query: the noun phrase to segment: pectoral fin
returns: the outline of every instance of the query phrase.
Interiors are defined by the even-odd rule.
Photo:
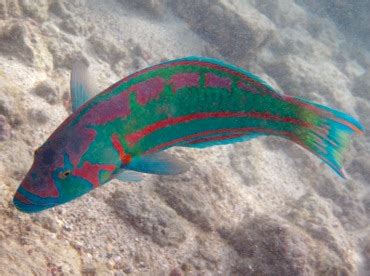
[[[142,179],[143,181],[143,175],[139,173],[134,171],[122,170],[122,172],[120,172],[112,177],[121,181],[126,182],[140,182]]]
[[[150,174],[167,175],[174,175],[182,173],[188,170],[189,166],[185,163],[168,154],[164,153],[156,153],[154,154],[138,157],[133,158],[129,164],[125,166],[126,169]]]
[[[95,96],[97,92],[91,79],[88,72],[87,65],[80,61],[74,64],[72,70],[71,74],[70,87],[71,93],[72,109],[74,113],[77,109],[91,98]]]

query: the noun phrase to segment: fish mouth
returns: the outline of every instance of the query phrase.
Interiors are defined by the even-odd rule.
[[[24,189],[21,185],[16,192],[13,198],[13,203],[16,208],[20,211],[26,213],[34,213],[59,205],[58,200],[57,198],[42,198],[32,194]]]

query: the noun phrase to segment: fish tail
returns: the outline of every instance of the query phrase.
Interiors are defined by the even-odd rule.
[[[307,149],[318,157],[333,169],[337,174],[343,178],[346,178],[346,174],[342,166],[343,154],[349,143],[350,137],[353,133],[363,134],[364,128],[361,123],[349,115],[343,112],[297,97],[287,97],[287,101],[299,106],[300,119],[304,122],[304,126],[297,128],[294,132],[296,142]]]

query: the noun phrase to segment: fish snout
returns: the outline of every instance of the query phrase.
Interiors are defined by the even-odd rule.
[[[26,188],[30,186],[29,179],[25,178],[20,185],[17,190],[13,198],[13,203],[16,208],[20,211],[27,213],[31,213],[38,212],[51,207],[58,205],[58,198],[46,197],[42,197],[31,192]]]

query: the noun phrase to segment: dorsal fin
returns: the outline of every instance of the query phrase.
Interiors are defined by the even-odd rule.
[[[73,113],[82,105],[95,95],[97,92],[89,75],[88,71],[88,67],[83,61],[79,61],[74,63],[71,74],[70,85],[71,95],[72,107]]]

